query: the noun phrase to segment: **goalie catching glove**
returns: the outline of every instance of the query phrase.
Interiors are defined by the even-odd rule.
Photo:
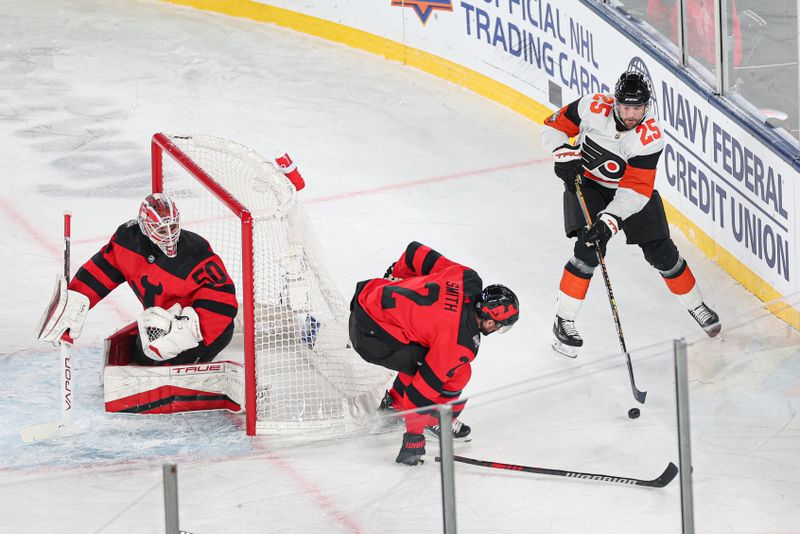
[[[203,338],[200,328],[199,317],[192,307],[181,308],[180,304],[176,304],[166,310],[157,306],[145,309],[137,320],[140,338],[144,354],[149,358],[158,362],[163,362],[171,359],[185,351],[197,347]]]
[[[67,289],[67,281],[63,275],[58,275],[55,288],[49,303],[38,324],[38,340],[56,344],[68,331],[68,336],[73,340],[79,337],[90,307],[89,298],[81,293]]]

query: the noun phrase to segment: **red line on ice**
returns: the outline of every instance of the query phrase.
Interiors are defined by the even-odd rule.
[[[5,212],[9,219],[15,223],[18,227],[52,256],[61,260],[63,257],[63,249],[61,245],[62,241],[55,241],[44,236],[35,225],[4,198],[0,197],[0,208]],[[109,299],[108,303],[121,319],[129,320],[130,316],[113,300]]]
[[[492,173],[500,171],[519,168],[553,161],[552,158],[548,157],[480,169],[412,181],[386,185],[373,188],[336,194],[307,200],[303,200],[305,204],[311,204],[343,199],[401,189],[442,182],[446,181]]]

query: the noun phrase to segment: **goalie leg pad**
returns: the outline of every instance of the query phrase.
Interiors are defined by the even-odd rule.
[[[240,362],[224,361],[187,365],[154,367],[148,366],[118,366],[110,365],[105,367],[103,379],[106,412],[112,412],[151,414],[158,414],[225,409],[235,413],[242,412],[244,405],[244,369]]]
[[[71,339],[77,339],[81,334],[84,323],[90,307],[89,298],[81,293],[67,289],[67,282],[63,275],[58,275],[55,288],[49,303],[38,324],[38,339],[45,342],[54,343],[58,341],[68,329]]]

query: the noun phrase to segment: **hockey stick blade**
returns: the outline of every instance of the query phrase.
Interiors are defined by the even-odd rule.
[[[635,400],[641,404],[644,404],[646,399],[647,391],[642,391],[637,388],[635,381],[630,354],[626,351],[627,364],[632,392]]]
[[[579,472],[556,469],[522,466],[481,460],[477,460],[457,455],[453,457],[454,461],[478,466],[515,471],[520,471],[546,475],[562,476],[572,478],[601,481],[636,486],[663,488],[673,480],[678,473],[678,468],[674,463],[670,462],[664,472],[655,479],[649,480],[590,473]],[[435,462],[441,462],[441,457],[436,457]]]
[[[62,427],[66,426],[61,422],[49,422],[26,426],[21,429],[20,434],[22,441],[26,443],[30,443],[49,439],[55,436]]]

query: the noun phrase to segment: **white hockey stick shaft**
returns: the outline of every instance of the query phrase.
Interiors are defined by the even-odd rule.
[[[60,344],[61,350],[61,410],[62,422],[65,424],[71,421],[72,417],[74,402],[74,395],[73,397],[74,386],[72,366],[71,349],[72,342],[62,339]],[[64,211],[64,275],[65,279],[68,284],[70,280],[71,246],[71,211]]]
[[[74,392],[74,383],[72,375],[72,363],[71,344],[62,340],[60,347],[61,361],[61,421],[65,424],[71,422],[72,418],[74,403],[73,390]]]
[[[60,343],[60,361],[59,369],[60,373],[61,411],[61,420],[57,421],[31,425],[22,428],[20,434],[23,441],[27,443],[48,439],[52,437],[62,428],[72,420],[72,414],[74,407],[74,384],[72,368],[71,340],[62,339]],[[71,211],[64,211],[64,275],[68,284],[70,277],[70,248],[71,226]]]

